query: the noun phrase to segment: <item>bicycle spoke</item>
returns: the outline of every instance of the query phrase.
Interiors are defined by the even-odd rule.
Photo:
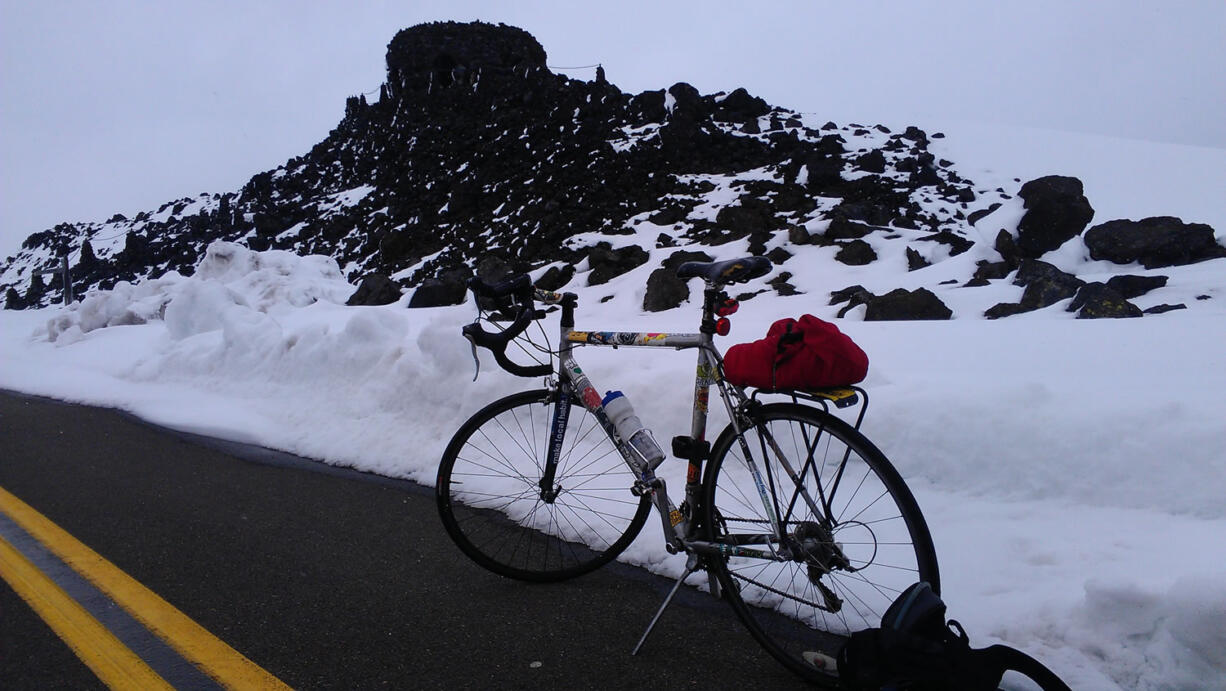
[[[818,640],[829,640],[827,655],[837,647],[836,639],[819,639],[818,630],[841,636],[878,623],[881,614],[901,591],[917,579],[937,578],[930,542],[913,500],[886,459],[852,427],[827,413],[795,404],[774,404],[754,413],[743,435],[755,437],[749,449],[760,458],[746,459],[745,448],[732,430],[724,432],[713,447],[707,478],[706,523],[710,540],[729,545],[749,545],[773,539],[775,554],[787,561],[736,556],[712,558],[711,566],[740,617],[769,652],[801,675],[816,679],[819,673],[804,660],[803,653],[823,648]],[[749,468],[756,463],[766,486],[759,489]],[[770,510],[775,510],[781,536],[763,538],[773,532]]]
[[[452,539],[479,564],[502,575],[529,580],[557,580],[573,577],[601,566],[623,550],[640,530],[651,508],[647,500],[629,495],[634,479],[609,439],[592,415],[573,401],[566,428],[555,430],[562,434],[563,444],[553,476],[553,487],[540,487],[548,452],[553,441],[554,397],[543,391],[513,395],[485,407],[458,431],[441,464],[438,490],[440,515]]]

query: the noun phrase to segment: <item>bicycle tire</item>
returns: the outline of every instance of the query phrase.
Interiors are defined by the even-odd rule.
[[[710,557],[707,566],[717,577],[725,597],[757,641],[775,658],[808,681],[834,686],[838,672],[814,666],[815,652],[833,657],[846,637],[856,630],[879,626],[881,615],[898,594],[914,581],[926,581],[940,593],[937,559],[929,531],[913,495],[889,461],[866,437],[842,420],[826,412],[798,404],[776,402],[756,409],[744,436],[790,541],[794,560],[782,562],[735,556]],[[712,542],[734,543],[736,533],[770,532],[768,515],[748,471],[739,438],[730,424],[717,438],[704,479],[704,533]],[[783,471],[766,434],[770,435],[812,495],[817,513],[795,493],[796,482]],[[746,545],[770,553],[785,545]],[[822,585],[835,599],[826,599]]]
[[[621,553],[640,532],[651,508],[649,497],[635,497],[629,492],[635,478],[594,416],[573,399],[554,483],[560,494],[551,502],[544,501],[539,483],[547,451],[556,393],[543,389],[509,395],[484,407],[460,427],[446,449],[438,470],[436,497],[442,523],[450,537],[465,554],[485,568],[506,577],[535,582],[558,581],[582,575],[604,565]]]

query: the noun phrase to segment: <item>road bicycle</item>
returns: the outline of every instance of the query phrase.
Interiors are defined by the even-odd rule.
[[[859,430],[867,408],[867,393],[859,387],[814,390],[750,391],[725,381],[715,335],[728,333],[728,317],[738,305],[723,289],[765,275],[773,268],[767,258],[751,257],[717,262],[686,262],[677,269],[678,278],[704,280],[702,315],[698,333],[638,333],[574,329],[577,295],[535,289],[526,274],[492,285],[475,278],[469,283],[481,309],[478,320],[462,328],[477,360],[477,347],[489,348],[500,367],[518,376],[547,378],[545,387],[511,395],[486,405],[459,428],[446,449],[438,471],[436,493],[441,519],[451,539],[476,563],[503,576],[530,581],[557,581],[585,574],[615,559],[638,535],[654,506],[661,523],[666,551],[687,556],[685,569],[634,649],[636,654],[687,576],[704,569],[711,593],[728,601],[755,639],[774,657],[802,677],[827,686],[838,682],[833,654],[851,632],[879,625],[886,607],[912,582],[926,581],[939,593],[937,560],[929,531],[913,496],[889,461]],[[633,346],[697,350],[690,435],[672,438],[672,455],[688,464],[683,501],[676,505],[656,470],[660,462],[620,435],[593,383],[574,357],[577,346]],[[558,348],[525,335],[530,325],[547,316],[535,303],[561,312]],[[728,412],[729,424],[711,443],[705,437],[712,386]],[[832,406],[860,411],[853,425],[829,410]],[[513,343],[520,348],[512,359],[506,348]],[[534,356],[526,366],[519,352]]]

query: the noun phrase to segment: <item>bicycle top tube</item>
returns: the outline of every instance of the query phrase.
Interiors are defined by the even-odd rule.
[[[629,332],[566,330],[562,338],[569,343],[616,347],[620,346],[665,347],[680,349],[701,347],[708,342],[709,336],[699,333]]]

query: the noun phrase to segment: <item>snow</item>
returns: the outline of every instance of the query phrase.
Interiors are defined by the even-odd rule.
[[[768,291],[744,303],[723,346],[759,337],[773,320],[806,312],[832,319],[841,306],[826,305],[826,293],[858,282],[873,290],[934,285],[956,316],[949,322],[862,322],[857,309],[837,323],[869,353],[871,403],[863,430],[891,458],[917,496],[937,544],[945,600],[979,646],[1002,640],[1036,655],[1078,689],[1221,689],[1226,683],[1226,379],[1226,259],[1154,271],[1091,262],[1073,242],[1046,258],[1086,279],[1126,272],[1170,275],[1169,285],[1135,301],[1140,306],[1185,301],[1190,309],[1126,320],[1074,320],[1063,304],[997,321],[982,319],[983,308],[1021,295],[1007,279],[979,289],[940,284],[944,279],[966,278],[995,238],[983,237],[973,250],[915,272],[900,271],[900,256],[853,268],[831,261],[832,249],[804,245],[787,265],[802,296],[776,297]],[[345,307],[352,290],[333,259],[215,243],[192,277],[175,274],[90,295],[73,307],[0,313],[0,387],[127,410],[160,425],[269,446],[321,460],[432,485],[443,447],[465,418],[496,397],[538,385],[504,374],[484,355],[479,382],[459,327],[474,317],[474,305],[408,311],[407,300],[383,307]],[[688,431],[693,353],[655,350],[584,348],[576,356],[599,389],[622,389],[661,440]],[[676,248],[652,249],[659,227],[642,218],[634,229],[652,261],[601,286],[588,288],[580,275],[567,288],[581,293],[578,327],[646,331],[695,331],[695,304],[658,314],[639,312],[647,275]],[[1171,214],[1226,226],[1210,201],[1198,208],[1191,192],[1164,207],[1110,192],[1109,173],[1085,176],[1090,201],[1108,217]],[[666,554],[653,521],[622,559],[672,576],[682,573],[684,558]],[[706,249],[724,260],[746,252],[745,240]],[[661,469],[672,488],[682,487],[682,464],[670,460]],[[723,180],[710,178],[719,187],[706,201],[712,210],[731,200]],[[992,229],[1016,223],[1017,210],[1004,207],[992,215]],[[1167,147],[1168,156],[1197,158],[1192,147]],[[335,197],[342,204],[370,192],[359,188]],[[1222,173],[1202,170],[1211,186]],[[709,437],[724,425],[714,414]]]

